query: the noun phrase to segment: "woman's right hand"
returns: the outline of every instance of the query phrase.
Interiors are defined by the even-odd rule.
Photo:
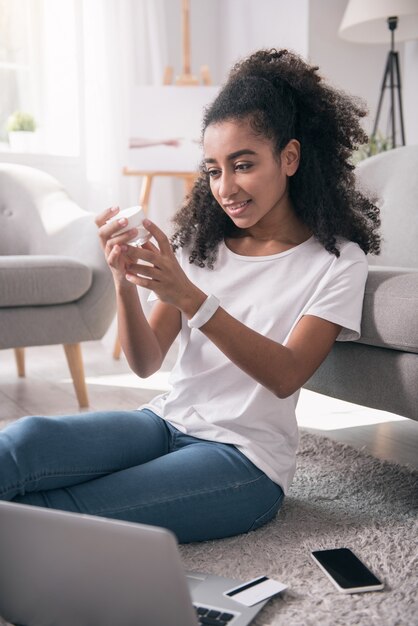
[[[99,230],[99,236],[106,260],[113,274],[115,282],[128,285],[130,284],[126,279],[127,268],[134,260],[129,257],[129,247],[126,243],[133,238],[137,232],[136,228],[131,229],[120,235],[115,234],[127,225],[126,217],[109,223],[107,222],[119,212],[119,207],[111,207],[96,217],[95,222]]]

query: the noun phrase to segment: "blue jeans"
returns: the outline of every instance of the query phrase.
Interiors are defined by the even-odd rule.
[[[0,432],[0,499],[51,508],[161,526],[173,531],[180,542],[200,541],[230,536],[255,529],[274,517],[283,501],[283,490],[232,445],[198,439],[184,434],[146,408],[140,411],[102,412],[54,418],[28,417],[16,421]]]

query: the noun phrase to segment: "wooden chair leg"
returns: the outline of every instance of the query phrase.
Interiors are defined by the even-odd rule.
[[[65,344],[63,345],[74,386],[80,409],[81,408],[85,408],[89,406],[89,402],[85,380],[84,370],[82,356],[81,346],[78,342],[77,344]]]
[[[14,351],[17,368],[19,378],[20,377],[25,377],[25,354],[24,349],[25,348],[21,347],[19,348],[15,348]]]
[[[118,334],[117,333],[115,340],[113,353],[113,357],[115,360],[119,360],[120,359],[121,351],[121,346]]]

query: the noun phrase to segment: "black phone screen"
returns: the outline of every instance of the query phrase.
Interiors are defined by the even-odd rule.
[[[329,573],[341,588],[348,589],[355,587],[367,587],[381,584],[381,582],[358,558],[349,548],[339,548],[338,549],[322,550],[311,552],[316,559]]]

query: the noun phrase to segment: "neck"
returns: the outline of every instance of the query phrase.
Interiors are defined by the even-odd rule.
[[[297,215],[292,202],[287,193],[278,206],[272,210],[255,224],[249,228],[238,231],[236,237],[248,237],[261,242],[274,241],[296,245],[307,239],[312,233],[310,230]]]
[[[309,228],[293,213],[282,216],[274,221],[268,216],[250,228],[244,231],[243,235],[251,238],[260,242],[275,241],[279,243],[296,245],[304,241],[312,234]]]
[[[253,226],[246,229],[238,229],[227,241],[230,248],[239,253],[257,256],[258,255],[273,254],[285,251],[302,243],[308,239],[312,235],[312,231],[304,224],[297,215],[293,207],[289,201],[277,211],[273,210],[266,215]]]

